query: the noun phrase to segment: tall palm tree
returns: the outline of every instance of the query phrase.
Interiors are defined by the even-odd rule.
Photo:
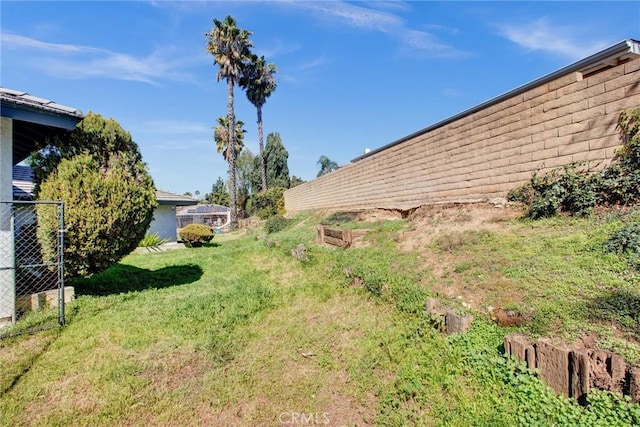
[[[266,167],[264,155],[263,132],[262,108],[268,97],[276,90],[276,83],[274,75],[277,69],[275,63],[267,64],[263,56],[252,55],[251,61],[247,63],[239,84],[245,90],[248,100],[256,107],[257,111],[258,137],[262,187],[263,192],[267,190],[267,184]]]
[[[214,62],[218,67],[217,80],[226,79],[228,92],[227,107],[228,112],[227,116],[230,139],[229,146],[236,147],[235,139],[236,133],[232,131],[235,127],[234,104],[234,86],[239,83],[244,65],[251,57],[250,49],[252,44],[249,38],[251,32],[237,27],[235,20],[229,15],[223,21],[213,20],[214,28],[204,35],[208,38],[206,51],[214,56]],[[228,162],[229,166],[230,216],[230,227],[233,229],[238,227],[237,212],[235,168],[236,154],[235,150],[229,150]]]
[[[228,123],[228,119],[225,115],[217,118],[218,125],[214,129],[214,139],[216,143],[218,153],[222,153],[225,160],[228,162],[231,154],[229,148],[231,145]],[[236,160],[244,145],[244,133],[246,132],[243,128],[244,122],[240,120],[235,122],[235,153],[234,153]]]
[[[317,163],[320,167],[320,169],[317,175],[317,177],[319,177],[331,172],[332,172],[338,169],[338,164],[330,159],[326,156],[322,155],[319,159]]]

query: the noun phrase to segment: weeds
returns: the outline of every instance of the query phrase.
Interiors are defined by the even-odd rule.
[[[278,232],[283,230],[289,225],[289,221],[281,215],[276,215],[269,217],[266,221],[264,226],[267,233],[270,234]]]
[[[606,251],[627,255],[631,264],[637,269],[640,270],[640,222],[627,225],[612,233],[604,246]]]

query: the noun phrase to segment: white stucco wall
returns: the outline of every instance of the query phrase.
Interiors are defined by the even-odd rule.
[[[11,221],[11,210],[7,204],[0,206],[0,327],[4,324],[15,320],[15,280],[13,267],[14,263],[14,246],[13,231]],[[13,196],[12,189],[12,178],[13,124],[11,119],[0,116],[0,201],[11,201]]]
[[[158,233],[158,236],[162,239],[167,239],[171,242],[177,242],[177,227],[175,206],[163,205],[159,205],[154,212],[154,218],[150,225],[148,233],[151,234]]]

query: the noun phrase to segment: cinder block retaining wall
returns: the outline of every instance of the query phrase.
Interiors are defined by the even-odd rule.
[[[611,159],[621,142],[616,126],[619,113],[624,109],[640,106],[640,58],[589,76],[584,76],[579,72],[572,72],[426,132],[416,134],[405,141],[355,161],[329,174],[286,191],[285,205],[288,212],[316,209],[338,210],[376,208],[406,210],[428,204],[454,202],[470,202],[505,196],[508,191],[531,178],[532,172],[539,168],[548,169],[583,160],[602,161],[601,166]]]

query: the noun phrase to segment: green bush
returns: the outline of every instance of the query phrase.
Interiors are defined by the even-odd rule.
[[[522,202],[528,206],[526,216],[533,219],[553,216],[561,212],[568,212],[581,216],[591,213],[597,201],[597,193],[599,182],[589,169],[586,163],[572,163],[561,168],[554,169],[543,175],[535,172],[530,182],[509,192],[507,196],[507,200]]]
[[[280,187],[272,187],[265,192],[261,192],[256,195],[254,204],[254,208],[258,217],[262,219],[266,219],[275,215],[282,215],[286,212],[284,204],[284,193],[285,189]]]
[[[64,159],[71,159],[80,154],[90,154],[100,167],[107,169],[111,162],[123,155],[127,157],[127,163],[120,163],[121,167],[126,166],[135,177],[147,176],[146,166],[142,161],[142,156],[138,146],[132,139],[130,133],[123,129],[117,121],[111,118],[107,119],[96,113],[90,112],[85,117],[68,136],[58,137],[52,140],[36,141],[38,151],[32,154],[29,161],[34,173],[35,194],[38,195],[40,186]]]
[[[586,163],[575,163],[554,169],[541,176],[536,172],[529,183],[510,191],[507,196],[508,200],[522,202],[527,206],[526,216],[533,219],[553,216],[563,211],[574,215],[588,215],[596,205],[623,205],[637,203],[640,199],[640,108],[624,111],[619,115],[618,126],[623,144],[616,154],[611,164],[600,172],[592,172]]]
[[[289,224],[289,220],[280,215],[275,215],[268,218],[265,223],[265,229],[268,234],[274,233],[285,229]]]
[[[627,255],[632,266],[639,270],[640,270],[640,223],[635,223],[633,224],[627,225],[612,234],[604,245],[605,251]]]
[[[190,224],[179,230],[179,234],[180,238],[187,247],[195,247],[200,246],[204,243],[210,242],[213,239],[214,235],[213,231],[207,226],[203,224]]]
[[[86,276],[103,271],[114,264],[135,249],[144,236],[151,221],[156,204],[155,191],[152,180],[146,172],[133,175],[127,157],[123,152],[120,157],[112,159],[107,168],[100,167],[99,163],[89,154],[78,155],[69,160],[64,159],[40,186],[39,198],[43,200],[59,200],[65,203],[64,220],[65,224],[64,247],[65,274],[69,277]],[[38,238],[41,245],[44,259],[48,262],[56,259],[57,232],[58,219],[52,210],[40,205],[37,210],[38,220]]]
[[[613,233],[605,244],[605,249],[610,252],[622,253],[627,252],[640,254],[640,223],[628,225]]]
[[[618,125],[623,144],[616,154],[611,165],[603,171],[601,178],[601,187],[600,191],[602,202],[610,205],[617,204],[625,205],[635,203],[640,200],[640,108],[623,111],[620,115]]]

